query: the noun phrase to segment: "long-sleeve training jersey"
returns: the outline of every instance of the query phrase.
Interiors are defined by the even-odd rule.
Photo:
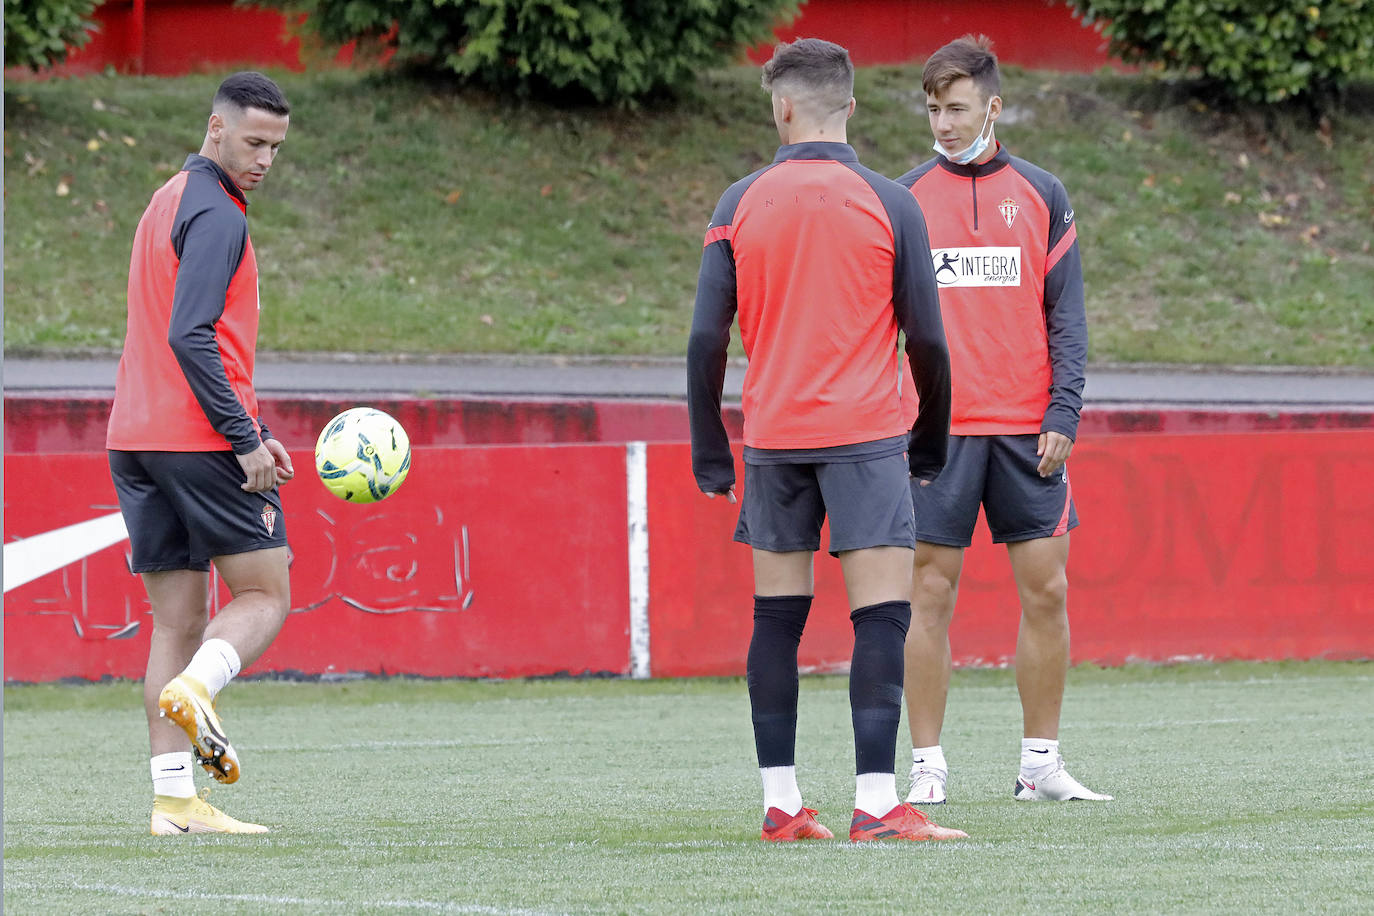
[[[782,146],[772,163],[732,185],[719,201],[706,234],[688,350],[688,402],[695,478],[703,492],[721,492],[734,484],[734,464],[720,410],[730,331],[737,310],[748,365],[743,386],[744,443],[760,449],[812,449],[867,442],[904,434],[898,329],[906,335],[906,350],[921,402],[920,415],[910,430],[908,456],[914,474],[933,477],[944,465],[949,427],[949,365],[924,220],[915,200],[903,187],[860,165],[854,150],[844,143],[813,142]]]
[[[896,180],[911,191],[926,213],[934,267],[951,358],[953,399],[952,435],[1022,434],[1055,431],[1075,439],[1081,409],[1088,341],[1081,264],[1073,212],[1062,183],[1052,174],[999,148],[995,157],[982,165],[958,165],[939,155]]]
[[[255,450],[269,434],[260,424],[253,378],[259,311],[257,264],[248,231],[245,196],[222,169],[208,158],[191,154],[182,169],[154,194],[136,230],[130,266],[126,341],[117,374],[115,396],[107,433],[107,449],[138,451],[213,451],[231,448],[240,455]]]

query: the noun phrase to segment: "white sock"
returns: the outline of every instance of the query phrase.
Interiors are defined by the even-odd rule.
[[[918,765],[926,769],[937,770],[944,774],[948,774],[948,768],[941,744],[933,746],[912,749],[913,764]]]
[[[1057,766],[1059,757],[1059,744],[1058,740],[1039,738],[1023,738],[1021,745],[1020,770],[1024,775],[1037,775]]]
[[[195,679],[206,687],[213,699],[241,669],[241,662],[238,653],[231,644],[222,639],[213,638],[205,641],[196,652],[190,662],[182,673]]]
[[[791,816],[795,816],[802,808],[802,798],[797,784],[795,766],[760,767],[764,797],[764,809],[765,815],[770,808],[776,807]]]
[[[151,758],[151,774],[155,794],[181,798],[187,798],[195,796],[191,751],[160,754]]]
[[[877,818],[883,817],[899,804],[895,786],[895,775],[891,773],[859,773],[856,778],[856,795],[855,808]]]

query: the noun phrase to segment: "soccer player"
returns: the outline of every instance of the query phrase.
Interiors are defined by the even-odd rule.
[[[731,326],[736,313],[749,363],[743,387],[745,486],[735,539],[752,546],[755,591],[753,634],[747,657],[747,678],[764,799],[763,841],[831,838],[803,801],[794,770],[799,685],[797,650],[813,597],[813,559],[825,517],[831,522],[830,552],[841,559],[855,636],[849,685],[858,777],[850,840],[926,840],[967,836],[935,825],[897,797],[894,771],[914,534],[908,475],[933,478],[943,465],[948,433],[948,362],[922,214],[907,190],[861,165],[846,138],[846,122],[854,110],[853,67],[845,48],[819,39],[780,44],[762,71],[781,145],[772,163],[735,183],[722,195],[706,233],[688,352],[688,396],[694,478],[703,493],[736,502],[733,454],[719,413]],[[920,415],[908,437],[902,416],[899,329],[906,334],[906,350],[920,396]]]
[[[240,72],[224,80],[214,98],[203,145],[152,198],[136,229],[129,275],[127,332],[107,435],[111,472],[131,543],[131,570],[141,575],[152,607],[153,626],[143,694],[150,736],[153,791],[151,834],[262,833],[268,828],[235,820],[194,794],[192,757],[222,783],[239,779],[241,766],[213,706],[218,691],[265,650],[281,628],[289,607],[288,551],[284,515],[277,488],[295,474],[287,451],[262,423],[252,382],[259,313],[257,265],[247,226],[245,193],[261,184],[287,134],[290,107],[278,85],[260,73]],[[212,562],[232,598],[208,623],[208,568]]]
[[[1007,152],[993,135],[1002,107],[998,64],[986,38],[964,37],[937,49],[924,66],[923,84],[937,156],[897,179],[913,193],[926,215],[952,369],[953,408],[948,462],[930,486],[912,485],[917,527],[912,599],[913,617],[906,648],[906,693],[913,748],[912,783],[907,802],[936,805],[945,801],[948,767],[940,742],[952,660],[948,632],[954,609],[963,559],[982,504],[994,542],[1006,542],[1022,608],[1015,662],[1025,728],[1014,798],[1027,801],[1110,800],[1080,784],[1066,772],[1057,739],[1069,654],[1066,571],[1070,530],[1078,524],[1065,463],[1074,445],[1081,407],[1088,336],[1074,212],[1057,177]]]

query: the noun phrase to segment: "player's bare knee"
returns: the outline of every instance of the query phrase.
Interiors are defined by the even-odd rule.
[[[952,581],[940,570],[933,566],[916,566],[913,577],[913,594],[916,599],[913,603],[934,608],[953,607],[957,583]]]
[[[208,620],[205,615],[186,617],[171,617],[154,614],[153,631],[162,640],[198,645],[203,639]]]

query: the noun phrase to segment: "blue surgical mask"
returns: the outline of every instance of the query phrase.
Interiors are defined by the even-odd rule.
[[[991,140],[991,131],[985,136],[983,132],[987,127],[990,120],[991,103],[992,99],[990,97],[984,123],[980,130],[977,139],[965,149],[957,153],[952,154],[947,152],[937,140],[933,146],[934,151],[943,155],[952,162],[963,165],[967,165],[975,161],[987,150]]]

